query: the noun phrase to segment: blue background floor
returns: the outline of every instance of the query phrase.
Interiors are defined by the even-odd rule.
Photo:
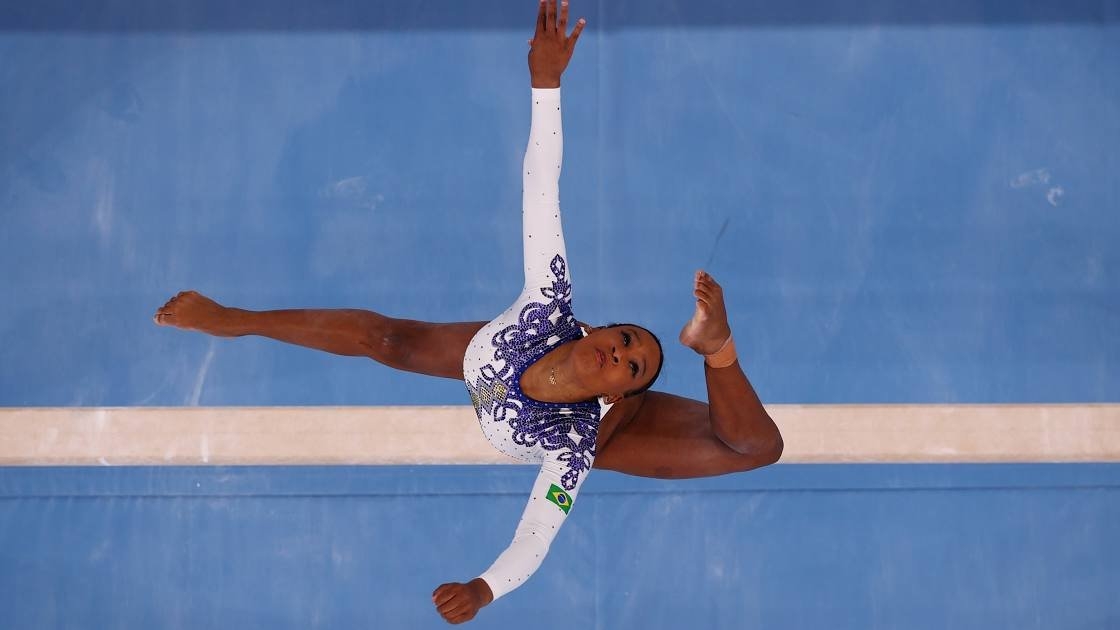
[[[1111,466],[838,466],[782,465],[742,475],[678,482],[639,479],[603,472],[591,475],[543,566],[527,584],[483,610],[472,628],[968,628],[1115,628],[1120,620],[1115,596],[1120,558],[1115,534],[1120,523],[1120,468]],[[446,628],[430,604],[430,594],[441,582],[468,579],[484,569],[507,544],[535,473],[530,467],[423,467],[415,468],[179,468],[7,470],[0,473],[0,602],[7,628],[81,627],[86,628]]]
[[[1114,402],[1120,393],[1120,179],[1120,2],[948,2],[934,8],[862,2],[842,9],[821,1],[779,10],[752,3],[651,1],[575,4],[590,22],[564,82],[566,154],[562,197],[577,316],[589,322],[638,321],[670,341],[660,389],[700,398],[704,385],[695,357],[672,341],[691,312],[690,275],[705,266],[723,283],[749,373],[768,402]],[[519,171],[529,116],[526,44],[536,11],[534,2],[298,3],[139,2],[9,3],[0,22],[0,262],[4,307],[0,312],[0,405],[462,404],[463,387],[257,340],[222,341],[156,328],[149,317],[171,295],[189,287],[244,308],[351,306],[435,321],[487,320],[505,308],[520,290]]]
[[[672,341],[691,311],[690,277],[704,266],[723,283],[744,365],[766,403],[1116,402],[1120,396],[1120,3],[1116,2],[763,3],[602,0],[574,5],[590,21],[564,83],[566,157],[561,190],[577,314],[590,323],[637,320],[665,338],[668,361],[657,389],[704,398],[699,361]],[[156,328],[150,316],[169,296],[187,287],[246,308],[364,307],[403,317],[447,321],[490,319],[520,290],[519,168],[530,115],[525,55],[535,2],[167,2],[0,2],[0,406],[467,404],[463,386],[256,339],[221,340]],[[595,473],[538,576],[484,612],[474,627],[717,628],[1120,628],[1120,514],[1116,466],[1027,466],[783,466],[718,479],[670,483]],[[476,576],[509,541],[533,471],[505,468],[0,469],[0,609],[4,628],[441,628],[427,598],[437,584]]]

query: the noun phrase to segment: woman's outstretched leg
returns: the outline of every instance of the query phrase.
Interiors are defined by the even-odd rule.
[[[253,311],[223,306],[193,290],[177,294],[155,313],[156,324],[225,337],[256,335],[345,356],[365,356],[395,369],[462,380],[463,357],[471,339],[486,322],[434,323],[388,317],[371,311],[355,309]]]

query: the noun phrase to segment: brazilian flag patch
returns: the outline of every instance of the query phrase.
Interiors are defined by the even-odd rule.
[[[547,493],[547,499],[556,505],[566,514],[568,513],[572,504],[572,499],[564,490],[555,484],[552,483]]]

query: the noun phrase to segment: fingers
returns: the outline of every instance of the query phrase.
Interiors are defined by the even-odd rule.
[[[567,49],[570,53],[574,48],[578,39],[586,24],[586,19],[580,18],[572,31],[571,35],[567,37]],[[566,0],[561,0],[560,14],[558,30],[563,37],[567,32],[569,12],[569,2]]]
[[[463,614],[452,617],[447,619],[448,622],[452,624],[461,624],[474,618],[474,614],[469,612]]]
[[[457,584],[450,583],[440,585],[433,593],[433,602],[438,608],[452,599],[456,592],[454,588]]]
[[[569,17],[569,2],[565,0],[540,0],[535,33],[533,38],[528,41],[531,49],[540,40],[542,35],[551,36],[559,41],[568,55],[572,52],[586,24],[586,19],[580,17],[570,36],[566,35]]]
[[[455,594],[448,601],[436,607],[442,617],[449,618],[460,615],[465,610],[467,603],[461,594]]]
[[[451,601],[446,609],[440,609],[440,614],[449,621],[456,623],[455,619],[466,620],[461,618],[472,616],[474,608],[468,598],[460,597]]]
[[[469,591],[465,585],[457,583],[440,585],[433,594],[433,601],[440,615],[449,622],[455,624],[470,620],[477,612],[477,606]]]
[[[568,46],[569,50],[574,49],[578,39],[586,24],[586,20],[584,18],[580,18],[577,22],[568,41]]]
[[[454,617],[468,612],[472,607],[472,603],[467,595],[463,593],[459,593],[449,602],[445,605],[442,611],[445,617]]]

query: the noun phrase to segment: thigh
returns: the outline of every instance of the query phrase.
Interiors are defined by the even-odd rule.
[[[661,392],[647,391],[639,407],[628,421],[620,425],[597,455],[594,463],[595,467],[639,476],[669,479],[704,477],[744,471],[768,465],[774,461],[763,455],[741,454],[733,450],[720,440],[711,427],[708,415],[709,409],[706,403]]]
[[[433,376],[462,380],[464,355],[472,339],[487,322],[436,323],[402,319],[394,319],[389,331],[382,340],[384,355],[378,360],[394,368]]]

